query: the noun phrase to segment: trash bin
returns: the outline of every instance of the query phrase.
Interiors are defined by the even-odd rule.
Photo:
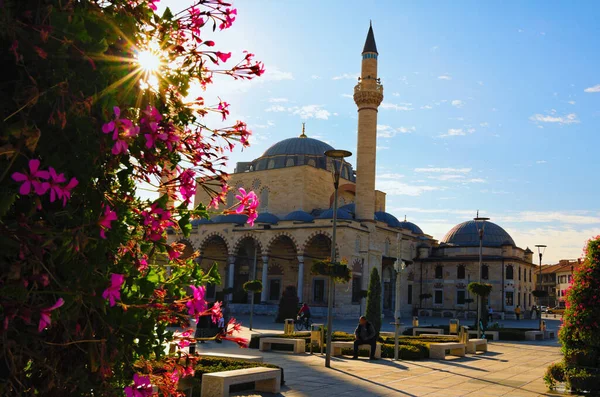
[[[419,321],[418,316],[413,316],[412,325],[414,327],[418,327],[419,325]]]
[[[459,328],[459,320],[457,319],[450,319],[449,322],[449,334],[458,334]]]
[[[310,352],[312,355],[313,351],[313,346],[316,344],[321,350],[321,354],[323,354],[323,332],[324,328],[323,324],[312,324],[311,326],[310,343]]]
[[[287,335],[292,334],[294,331],[294,319],[285,319],[284,322],[284,334]]]

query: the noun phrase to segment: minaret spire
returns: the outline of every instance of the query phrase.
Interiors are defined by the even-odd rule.
[[[354,89],[354,100],[358,108],[357,168],[355,207],[356,220],[373,222],[376,205],[375,200],[375,181],[377,126],[377,118],[378,108],[383,99],[383,88],[377,76],[378,56],[372,25],[370,24],[362,55],[361,79]]]

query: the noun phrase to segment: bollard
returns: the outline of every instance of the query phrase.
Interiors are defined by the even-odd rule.
[[[293,334],[294,330],[294,320],[292,319],[285,319],[284,322],[284,334],[286,335]]]
[[[459,328],[459,320],[457,319],[451,319],[449,322],[449,334],[458,334]]]
[[[419,325],[419,320],[418,316],[413,316],[412,325],[414,327],[418,327]]]

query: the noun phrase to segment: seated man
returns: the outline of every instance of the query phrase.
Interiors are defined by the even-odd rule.
[[[353,359],[358,359],[358,350],[360,345],[367,344],[371,346],[370,355],[370,360],[375,360],[375,353],[377,340],[376,339],[376,331],[373,325],[367,320],[365,316],[360,316],[359,323],[355,331],[354,352]]]

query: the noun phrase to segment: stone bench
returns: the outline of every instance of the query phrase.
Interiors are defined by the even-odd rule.
[[[444,330],[440,328],[430,328],[420,327],[416,327],[414,328],[413,329],[413,336],[418,336],[418,332],[443,335],[444,334]]]
[[[446,355],[446,351],[449,351],[449,355],[452,355],[461,357],[465,357],[465,345],[460,343],[449,343],[433,343],[429,345],[430,358],[444,360]]]
[[[493,341],[498,341],[499,339],[499,331],[485,331],[485,335],[491,335]],[[477,336],[477,330],[469,330],[468,332],[469,336],[474,335],[472,336]]]
[[[294,354],[305,353],[305,346],[306,342],[305,339],[283,338],[269,337],[267,338],[260,338],[259,347],[259,351],[270,351],[272,344],[286,344],[293,345],[293,350]]]
[[[281,374],[281,370],[272,368],[262,367],[256,367],[250,368],[220,372],[202,374],[202,380],[201,395],[204,397],[226,397],[230,395],[229,390],[230,386],[232,385],[255,382],[255,391],[275,393],[280,393]]]
[[[544,339],[544,332],[540,331],[526,331],[525,334],[525,339],[529,341],[542,340]]]
[[[342,349],[353,349],[354,342],[348,341],[331,341],[332,351],[332,356],[342,356]],[[377,343],[376,345],[375,356],[377,358],[381,358],[381,344]],[[366,344],[361,346],[360,344],[359,349],[363,346],[368,346],[370,352],[371,346]]]
[[[251,362],[263,362],[263,356],[258,356],[242,355],[225,353],[209,352],[199,352],[200,356],[205,357],[210,357],[228,359],[240,361]]]
[[[476,354],[477,351],[481,351],[486,352],[488,351],[488,346],[487,339],[470,339],[467,343],[466,348],[466,352],[469,354]]]
[[[378,334],[382,337],[390,338],[394,338],[395,336],[395,332],[385,332],[383,331]],[[400,326],[399,329],[399,336],[403,336],[404,331],[406,331],[407,327],[405,326]]]
[[[554,339],[555,337],[555,333],[554,331],[550,331],[546,330],[545,332],[544,330],[544,339]]]

